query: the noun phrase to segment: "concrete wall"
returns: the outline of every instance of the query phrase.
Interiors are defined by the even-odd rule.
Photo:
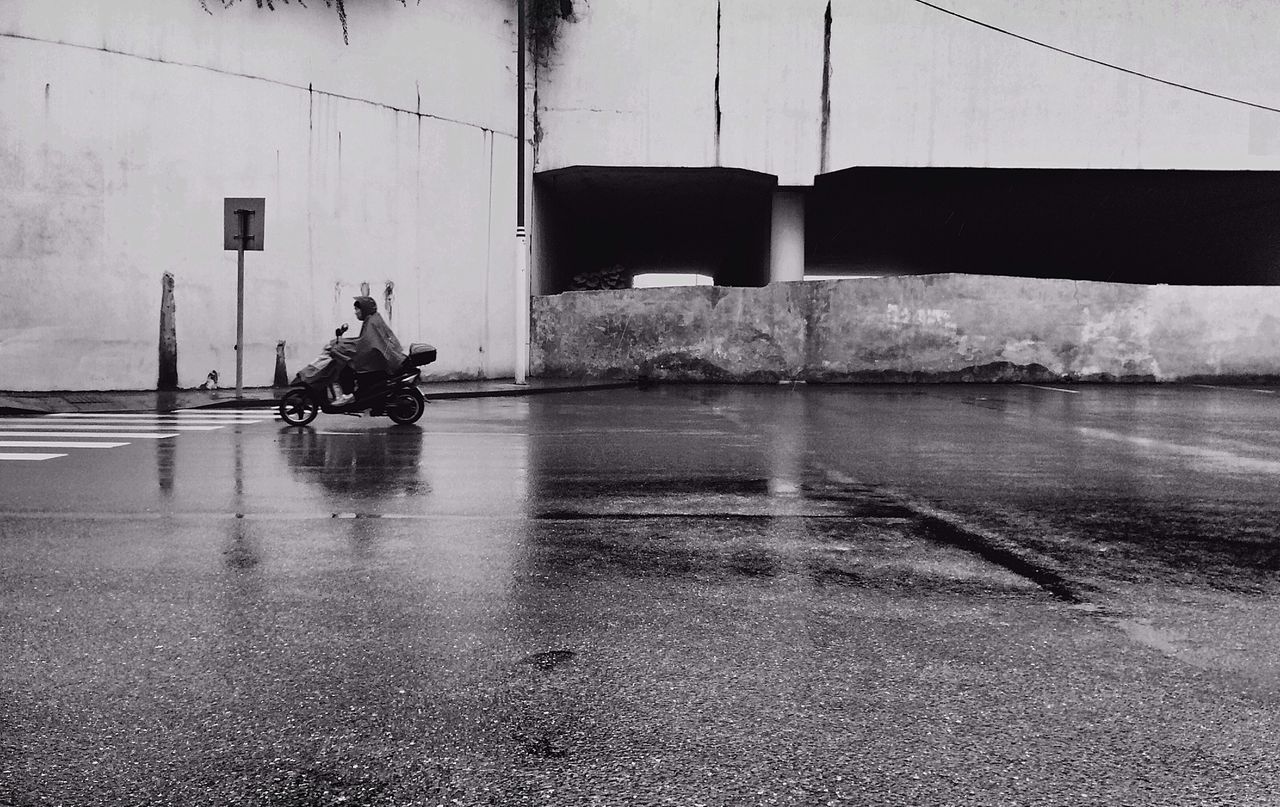
[[[312,358],[340,321],[356,326],[350,302],[365,282],[381,304],[393,285],[390,322],[403,341],[430,341],[439,347],[438,375],[511,376],[514,365],[513,249],[515,165],[513,4],[505,0],[441,0],[404,6],[394,0],[348,3],[350,44],[345,44],[337,15],[322,3],[278,5],[277,11],[194,0],[7,0],[0,10],[0,205],[0,389],[154,388],[163,272],[175,275],[179,384],[192,387],[217,368],[225,385],[234,383],[236,253],[222,251],[223,196],[264,196],[266,201],[266,251],[247,254],[245,383],[271,384],[277,340],[285,339],[290,373]]]
[[[547,376],[735,381],[815,380],[820,381],[1046,381],[1051,379],[1165,381],[1205,378],[1280,377],[1280,287],[1154,286],[964,275],[923,276],[772,284],[759,289],[702,287],[566,293],[534,299],[533,374]]]
[[[832,0],[829,49],[825,41],[827,0],[762,0],[607,2],[576,1],[573,21],[564,23],[552,66],[539,71],[540,171],[572,165],[692,166],[726,165],[775,174],[782,185],[810,185],[815,174],[856,166],[1280,169],[1280,114],[1162,84],[1050,50],[908,0]],[[1263,105],[1280,106],[1280,55],[1272,33],[1280,28],[1280,6],[1268,0],[1038,0],[945,0],[937,5],[1052,46],[1173,82]],[[828,110],[823,112],[823,74],[829,69]]]

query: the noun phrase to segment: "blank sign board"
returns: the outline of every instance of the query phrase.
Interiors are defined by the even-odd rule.
[[[237,250],[241,248],[240,218],[237,211],[246,210],[250,212],[247,223],[249,238],[245,239],[244,250],[263,250],[265,213],[265,198],[224,198],[224,250]]]

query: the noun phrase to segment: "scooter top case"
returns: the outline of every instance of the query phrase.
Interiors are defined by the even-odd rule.
[[[429,344],[423,343],[412,343],[409,347],[409,351],[404,363],[404,367],[420,367],[435,361],[437,357],[437,351],[435,347]]]

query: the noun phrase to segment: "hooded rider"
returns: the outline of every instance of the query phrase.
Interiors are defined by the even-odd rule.
[[[353,401],[355,374],[369,372],[390,372],[401,366],[407,357],[399,340],[377,310],[376,300],[367,296],[354,297],[355,318],[363,323],[358,337],[338,337],[330,344],[328,351],[339,365],[338,382],[333,385],[334,406],[342,406]]]

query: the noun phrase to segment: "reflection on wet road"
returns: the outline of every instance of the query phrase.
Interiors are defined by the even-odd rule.
[[[680,387],[435,403],[415,427],[326,415],[304,429],[266,421],[47,462],[0,466],[0,804],[1065,804],[1270,804],[1278,774],[1276,582],[1280,445],[1275,396],[1220,389],[1147,387],[891,386],[858,388]]]

